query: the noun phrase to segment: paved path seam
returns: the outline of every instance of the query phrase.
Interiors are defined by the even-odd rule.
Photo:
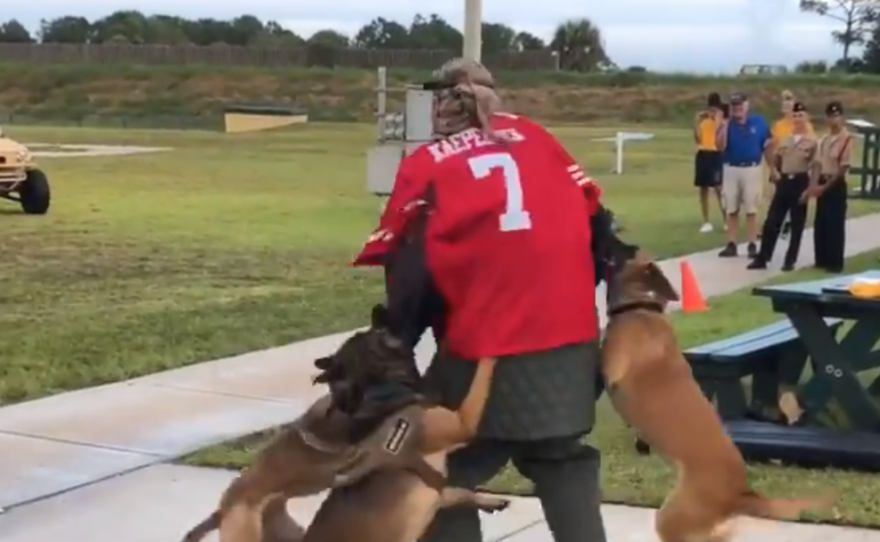
[[[0,435],[12,437],[20,437],[53,443],[69,445],[85,448],[91,448],[104,451],[128,453],[153,456],[161,460],[169,459],[166,456],[145,450],[141,450],[123,447],[108,445],[84,443],[68,439],[34,435],[15,431],[0,430]]]

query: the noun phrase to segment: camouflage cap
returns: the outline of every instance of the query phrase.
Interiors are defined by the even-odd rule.
[[[439,68],[433,72],[431,84],[437,88],[450,88],[465,83],[487,87],[494,88],[494,78],[487,68],[478,61],[461,58],[456,58],[446,62]]]

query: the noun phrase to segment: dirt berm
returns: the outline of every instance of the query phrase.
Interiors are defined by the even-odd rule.
[[[76,121],[85,117],[121,117],[140,118],[160,116],[215,118],[227,104],[294,104],[305,108],[314,120],[372,120],[375,103],[376,73],[370,70],[328,70],[295,68],[280,70],[194,66],[181,67],[93,65],[69,66],[0,64],[0,115],[35,119]],[[623,73],[616,74],[528,73],[497,73],[498,82],[509,108],[549,122],[611,121],[633,123],[688,123],[709,92],[747,92],[762,111],[775,116],[780,91],[791,88],[818,116],[825,101],[841,99],[851,114],[880,121],[880,76],[839,76],[717,77]],[[399,87],[408,81],[423,80],[427,73],[389,69],[390,85]],[[399,109],[400,95],[391,95],[388,106]]]

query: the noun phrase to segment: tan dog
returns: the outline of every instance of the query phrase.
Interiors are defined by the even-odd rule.
[[[330,411],[331,397],[326,395],[314,403],[304,415],[282,429],[280,433],[258,452],[251,466],[244,470],[224,492],[218,509],[187,533],[183,538],[184,542],[197,542],[216,528],[221,530],[221,539],[225,539],[223,530],[241,530],[233,524],[238,520],[229,517],[231,510],[241,504],[247,506],[255,519],[264,516],[267,523],[284,522],[284,518],[275,518],[279,514],[286,516],[286,502],[289,498],[316,494],[333,486],[339,473],[362,458],[361,448],[347,444],[349,421],[342,413]],[[298,529],[297,524],[288,527]]]
[[[602,350],[602,368],[614,406],[624,420],[638,431],[641,437],[675,464],[678,476],[677,484],[656,516],[656,529],[663,542],[723,541],[730,537],[729,521],[742,515],[775,519],[797,518],[804,509],[830,507],[830,500],[768,499],[748,486],[745,462],[739,450],[725,431],[719,416],[694,379],[689,365],[680,352],[672,326],[663,313],[667,303],[678,300],[678,295],[658,266],[628,247],[633,253],[615,257],[609,282],[609,320]]]
[[[445,485],[445,473],[432,467],[424,460],[418,445],[424,438],[433,445],[444,446],[444,437],[467,442],[476,431],[490,384],[494,360],[488,361],[474,385],[475,398],[465,402],[458,413],[445,409],[424,407],[424,398],[418,393],[419,376],[412,351],[405,348],[385,330],[385,311],[379,306],[374,310],[372,327],[349,338],[334,355],[315,362],[322,373],[314,380],[330,385],[330,395],[321,399],[259,452],[253,463],[224,493],[218,510],[188,533],[184,542],[195,542],[219,527],[221,542],[295,542],[302,538],[302,529],[286,512],[286,501],[291,497],[311,495],[335,486],[345,485],[377,469],[401,470],[409,473],[427,487],[440,493]]]
[[[406,367],[393,358],[394,365],[382,362],[381,350],[391,348],[385,344],[378,346],[371,343],[384,343],[386,335],[381,329],[385,312],[373,310],[373,327],[352,337],[332,356],[319,359],[314,363],[321,372],[314,383],[329,385],[330,393],[316,401],[302,416],[284,427],[255,457],[253,463],[225,490],[217,510],[187,533],[183,542],[197,542],[214,529],[219,529],[221,541],[259,541],[265,528],[267,541],[297,540],[304,530],[285,512],[288,498],[313,495],[358,478],[382,465],[402,465],[401,455],[389,453],[385,445],[386,435],[395,429],[396,420],[375,417],[366,424],[348,412],[356,412],[363,400],[364,386],[372,382],[395,383],[406,390],[416,389],[420,378],[414,362]],[[403,464],[425,478],[427,483],[443,486],[446,478],[420,461]],[[384,409],[398,410],[418,400],[414,393],[383,403]],[[347,365],[337,362],[342,358],[352,360]]]
[[[348,542],[355,540],[366,542],[411,542],[420,538],[440,507],[464,505],[477,507],[485,512],[495,512],[505,509],[509,504],[508,500],[486,495],[481,495],[463,488],[444,488],[432,487],[412,471],[384,469],[373,473],[355,484],[333,490],[324,502],[306,532],[303,542]],[[468,393],[457,412],[440,407],[417,404],[404,410],[403,414],[415,414],[420,420],[414,431],[400,437],[401,453],[416,453],[439,472],[446,473],[446,457],[449,452],[465,444],[475,436],[490,389],[495,359],[488,358],[480,361]]]

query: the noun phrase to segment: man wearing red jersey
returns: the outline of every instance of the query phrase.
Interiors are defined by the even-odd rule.
[[[484,357],[500,357],[492,390],[476,442],[450,457],[450,484],[472,488],[489,480],[510,461],[534,483],[556,542],[605,541],[605,534],[599,510],[599,452],[580,441],[593,427],[598,362],[598,324],[595,301],[596,269],[593,252],[597,242],[613,237],[609,225],[597,233],[590,227],[604,216],[598,202],[599,190],[551,134],[527,118],[499,113],[491,75],[480,64],[460,60],[448,63],[437,72],[434,127],[440,138],[404,159],[379,229],[371,237],[355,264],[385,264],[390,330],[413,347],[427,326],[433,327],[439,351],[425,377],[425,386],[447,406],[454,408],[462,401],[475,371],[475,361]],[[475,510],[462,508],[441,511],[424,539],[431,542],[481,542],[480,520]]]

